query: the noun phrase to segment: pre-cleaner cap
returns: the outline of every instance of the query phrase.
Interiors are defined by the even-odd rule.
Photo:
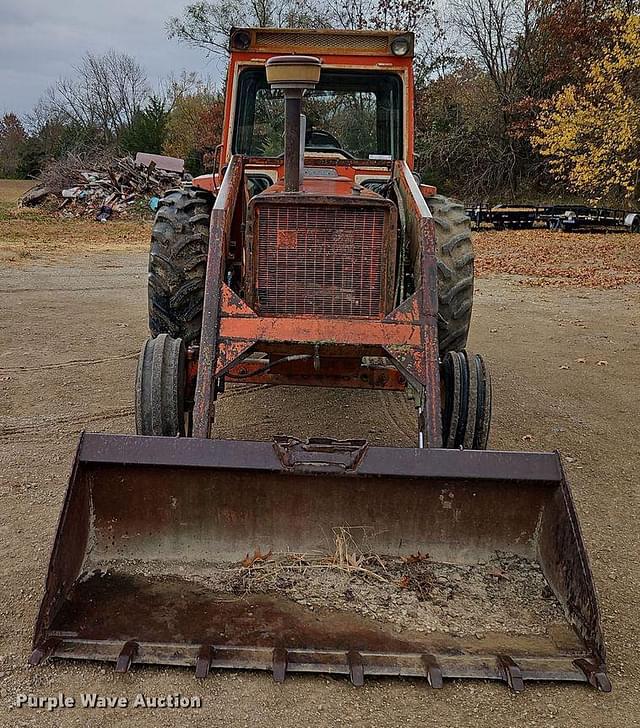
[[[310,56],[276,56],[269,59],[266,63],[266,71],[267,81],[272,87],[281,89],[290,88],[313,88],[318,82],[320,77],[321,63],[320,59]]]

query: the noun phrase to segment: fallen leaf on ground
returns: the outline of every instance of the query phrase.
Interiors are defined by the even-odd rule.
[[[640,283],[640,259],[637,255],[637,236],[630,233],[608,235],[600,233],[585,233],[572,238],[561,232],[537,228],[533,230],[500,232],[488,230],[474,235],[474,247],[476,251],[476,273],[478,277],[495,274],[525,276],[517,283],[529,286],[563,286],[612,289]]]
[[[416,554],[411,554],[408,556],[403,558],[403,561],[408,564],[421,562],[429,559],[429,554],[422,554],[419,550]]]
[[[250,567],[257,562],[267,561],[272,555],[271,549],[267,554],[262,554],[259,548],[257,548],[252,556],[248,553],[242,561],[242,565],[246,568]]]
[[[506,572],[499,568],[495,567],[489,571],[489,575],[498,578],[508,580],[509,578],[508,574]]]

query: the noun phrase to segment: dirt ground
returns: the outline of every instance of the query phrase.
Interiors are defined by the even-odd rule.
[[[275,684],[266,673],[212,673],[205,682],[197,682],[190,670],[137,667],[122,677],[102,665],[57,662],[29,670],[25,665],[49,552],[79,430],[133,433],[133,381],[136,355],[146,334],[146,244],[145,226],[127,229],[128,224],[72,221],[60,230],[46,220],[0,216],[0,725],[111,726],[122,725],[492,727],[623,728],[640,724],[640,663],[636,657],[640,635],[638,392],[640,387],[640,288],[633,283],[608,289],[556,284],[545,272],[526,278],[483,270],[483,262],[505,245],[492,233],[483,233],[480,269],[486,272],[478,281],[470,349],[484,353],[494,375],[494,419],[490,446],[497,449],[560,450],[563,454],[599,592],[613,690],[608,696],[582,686],[527,683],[525,693],[513,695],[502,684],[448,681],[442,691],[430,691],[423,680],[367,679],[364,687],[356,690],[344,678],[289,676],[283,686]],[[401,396],[380,393],[248,387],[230,389],[220,402],[217,436],[268,439],[274,434],[364,436],[375,444],[412,445],[414,424],[409,406]],[[78,695],[83,691],[132,697],[140,692],[150,696],[180,693],[202,697],[201,710],[69,709],[55,712],[13,707],[17,693]],[[132,235],[98,253],[99,241]],[[620,244],[634,246],[635,261],[640,260],[640,236]],[[544,233],[545,246],[554,249],[553,233]],[[604,258],[592,265],[615,267]],[[599,241],[608,247],[615,236]]]
[[[16,208],[16,200],[33,185],[29,180],[0,180],[0,265],[34,262],[47,265],[74,250],[76,256],[84,256],[93,253],[144,251],[148,241],[149,222],[141,219],[115,219],[106,224],[99,224],[92,220],[61,217],[49,214],[38,208]]]

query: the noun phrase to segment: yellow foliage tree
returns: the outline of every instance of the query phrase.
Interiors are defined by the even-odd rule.
[[[547,158],[550,171],[557,179],[566,183],[572,190],[593,200],[622,195],[629,200],[638,198],[640,175],[640,15],[633,15],[624,19],[618,18],[620,30],[615,41],[608,50],[587,69],[587,81],[581,89],[571,85],[565,87],[547,103],[540,116],[533,142],[543,156]]]

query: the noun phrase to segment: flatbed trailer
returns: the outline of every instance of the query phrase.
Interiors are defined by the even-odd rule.
[[[640,233],[640,212],[629,211],[615,208],[591,207],[584,205],[566,205],[562,204],[546,206],[498,204],[492,207],[484,203],[479,203],[465,209],[477,230],[485,223],[491,224],[496,230],[511,229],[531,229],[538,223],[544,224],[547,228],[568,232],[580,229],[593,228],[618,229],[625,228],[630,232]]]
[[[579,229],[590,228],[621,228],[626,227],[631,232],[640,232],[640,213],[627,211],[621,209],[592,207],[584,206],[555,205],[541,209],[538,219],[543,222],[551,229],[561,229],[566,232]]]

